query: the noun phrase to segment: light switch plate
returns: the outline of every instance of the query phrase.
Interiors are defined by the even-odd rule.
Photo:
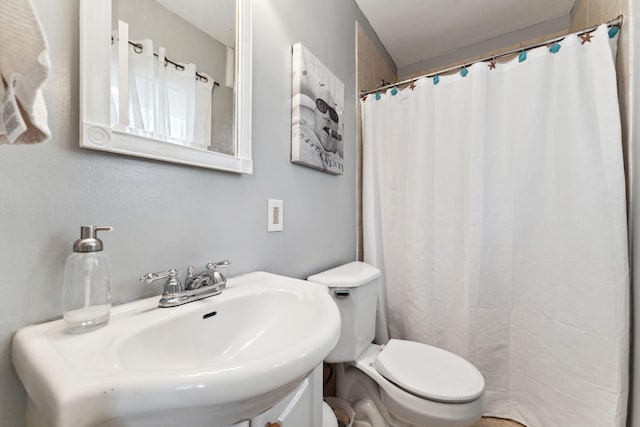
[[[268,199],[267,226],[267,231],[272,232],[283,231],[283,201],[276,199]]]

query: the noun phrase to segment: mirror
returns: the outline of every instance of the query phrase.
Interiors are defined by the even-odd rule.
[[[204,0],[81,0],[80,13],[81,130],[80,147],[240,173],[252,173],[251,140],[251,0],[223,0],[216,2]]]

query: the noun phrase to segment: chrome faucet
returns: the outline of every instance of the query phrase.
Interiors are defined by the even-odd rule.
[[[178,273],[174,268],[164,272],[146,274],[139,278],[141,282],[149,284],[161,279],[167,279],[162,296],[159,302],[158,306],[163,308],[181,305],[216,295],[220,294],[226,286],[226,278],[216,269],[222,267],[226,267],[232,263],[227,260],[206,264],[206,270],[196,274],[194,267],[190,266],[187,270],[187,276],[184,286],[177,277]]]

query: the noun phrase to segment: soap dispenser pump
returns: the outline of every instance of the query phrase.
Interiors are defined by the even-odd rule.
[[[63,293],[64,309],[63,315],[66,326],[66,331],[70,333],[79,333],[91,331],[106,325],[109,321],[111,305],[111,268],[108,255],[103,252],[103,243],[97,236],[98,231],[111,231],[113,227],[82,226],[80,239],[76,240],[73,245],[73,253],[67,258],[64,274],[64,289]]]

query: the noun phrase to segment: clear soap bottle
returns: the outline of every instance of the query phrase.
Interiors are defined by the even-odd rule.
[[[91,331],[106,325],[109,321],[111,305],[111,269],[109,257],[103,250],[103,243],[97,236],[97,231],[111,231],[113,227],[81,226],[81,238],[73,243],[73,252],[68,258],[65,265],[63,298],[64,308],[63,316],[66,324],[66,331],[70,333],[79,333]]]

